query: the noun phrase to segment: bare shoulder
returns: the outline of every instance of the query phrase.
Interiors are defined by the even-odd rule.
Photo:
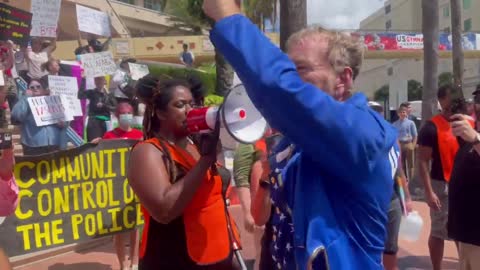
[[[140,143],[134,147],[131,152],[131,156],[130,159],[137,159],[135,158],[143,159],[147,159],[151,157],[159,157],[163,156],[163,152],[154,145],[150,143]]]

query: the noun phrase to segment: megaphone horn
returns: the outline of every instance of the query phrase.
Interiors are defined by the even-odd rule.
[[[267,128],[266,121],[250,101],[243,85],[237,85],[227,94],[221,107],[208,107],[193,109],[187,114],[187,128],[190,133],[202,133],[211,132],[215,127],[216,117],[220,117],[221,128],[225,128],[230,136],[236,140],[243,143],[252,143],[262,138]]]

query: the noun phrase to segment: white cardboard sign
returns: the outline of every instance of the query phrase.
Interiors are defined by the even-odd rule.
[[[74,77],[58,76],[54,76],[50,75],[49,77],[48,75],[50,94],[53,95],[60,96],[64,96],[67,103],[63,103],[66,109],[72,112],[74,116],[83,116],[80,100],[78,98],[78,88],[77,79]]]
[[[134,80],[138,80],[143,77],[149,74],[149,70],[148,66],[143,64],[129,63],[129,67],[132,79]]]
[[[35,121],[38,126],[44,126],[58,123],[63,122],[72,121],[73,119],[72,113],[66,109],[66,107],[62,104],[67,103],[66,99],[61,96],[41,96],[39,97],[29,97],[28,100],[29,106],[34,116]]]
[[[32,27],[30,35],[40,37],[57,37],[57,28],[59,17],[61,4],[61,0],[32,0],[31,5],[32,21],[31,25]]]
[[[107,75],[114,74],[117,68],[117,67],[113,59],[112,53],[107,51],[107,52],[94,53],[84,54],[80,56],[82,65],[84,70],[84,74],[87,78],[91,77],[95,78],[96,77],[106,76]]]
[[[100,36],[109,37],[111,36],[110,23],[109,17],[107,13],[101,12],[94,9],[88,8],[77,4],[76,7],[77,22],[80,31],[95,34]]]

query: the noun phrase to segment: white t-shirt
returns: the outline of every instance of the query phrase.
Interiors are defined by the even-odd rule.
[[[27,61],[28,65],[28,76],[31,78],[40,78],[48,74],[48,72],[46,71],[42,71],[42,68],[41,68],[44,63],[48,62],[49,58],[50,50],[49,48],[45,48],[45,49],[38,53],[36,53],[30,50],[27,51],[28,57]]]
[[[128,84],[128,76],[127,72],[126,72],[121,69],[117,69],[117,70],[111,78],[109,88],[111,94],[113,92],[115,97],[120,98],[128,98],[119,88],[119,87],[123,88],[124,87]]]

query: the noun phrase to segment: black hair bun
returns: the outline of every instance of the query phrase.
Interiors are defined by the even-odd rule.
[[[204,97],[206,93],[206,91],[204,88],[203,83],[198,76],[197,76],[193,74],[189,74],[186,78],[186,80],[190,86],[191,92],[194,99],[198,99]]]
[[[146,75],[137,81],[136,87],[137,89],[136,93],[137,97],[144,101],[147,101],[152,99],[154,95],[159,83],[159,79],[155,76],[151,75]]]

